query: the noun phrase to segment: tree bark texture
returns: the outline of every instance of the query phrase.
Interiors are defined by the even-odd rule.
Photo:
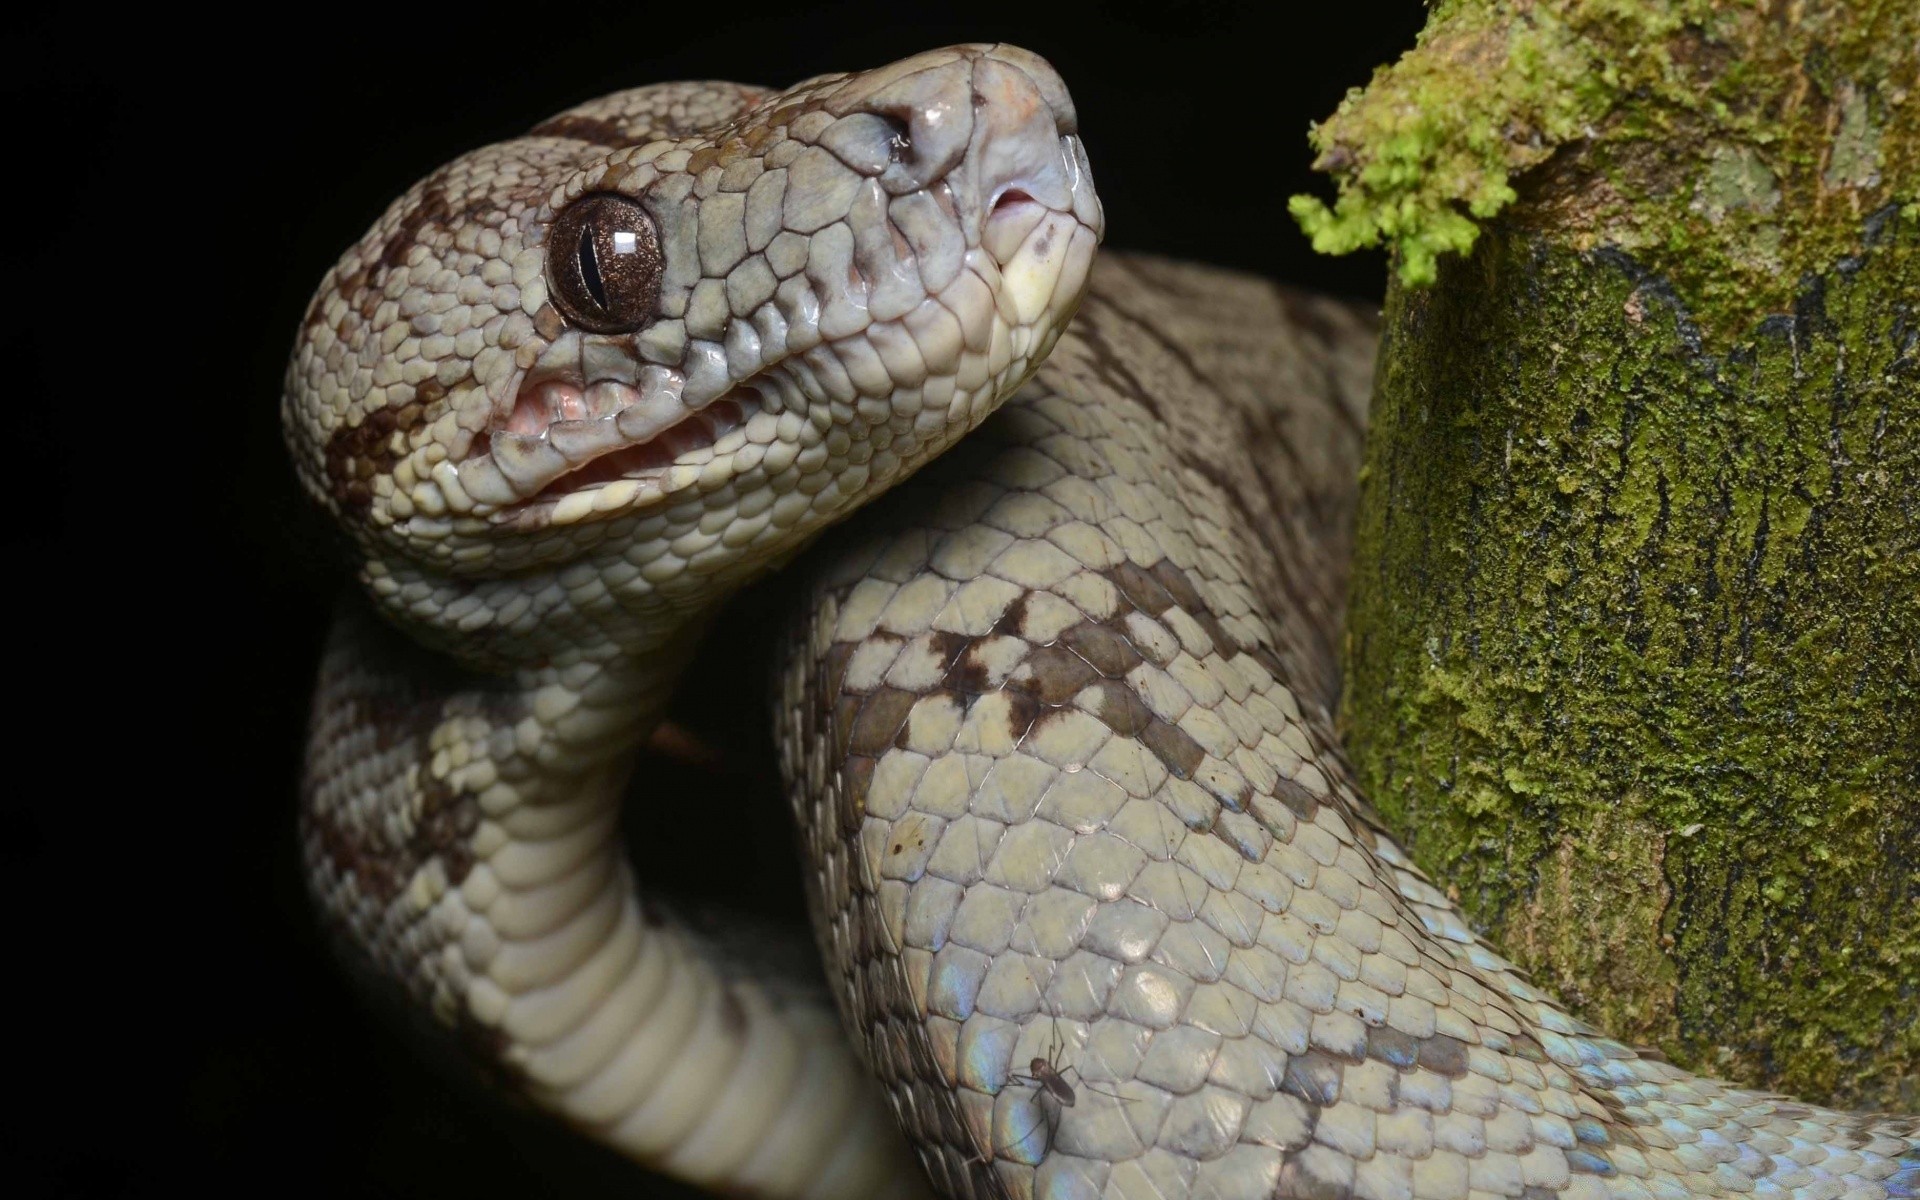
[[[1362,780],[1418,858],[1513,957],[1598,1026],[1720,1076],[1854,1107],[1920,1108],[1920,205],[1913,164],[1920,159],[1920,5],[1736,4],[1738,20],[1679,21],[1666,29],[1668,63],[1722,101],[1693,109],[1641,88],[1514,178],[1516,199],[1463,254],[1441,255],[1435,284],[1390,287],[1362,492],[1341,721]],[[1838,34],[1835,13],[1871,24]]]

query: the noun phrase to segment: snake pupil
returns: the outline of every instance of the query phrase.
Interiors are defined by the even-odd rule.
[[[577,252],[584,284],[602,310],[609,308],[608,299],[599,269],[592,228],[582,230]]]

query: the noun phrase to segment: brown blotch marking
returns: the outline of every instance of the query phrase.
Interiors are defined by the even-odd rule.
[[[1040,714],[1040,706],[1037,700],[1023,692],[1004,692],[1009,701],[1008,726],[1010,735],[1015,742],[1025,737],[1029,730],[1034,727]]]
[[[301,798],[301,831],[339,875],[353,879],[360,894],[384,905],[401,893],[424,862],[439,856],[456,886],[474,866],[469,840],[481,819],[476,797],[452,788],[423,768],[432,756],[428,742],[444,715],[446,693],[475,686],[472,680],[395,632],[368,619],[358,622],[357,636],[375,645],[388,668],[360,679],[339,695],[339,719],[348,728],[370,731],[376,750],[421,763],[420,807],[411,828],[402,836],[384,824],[343,821],[338,810],[321,811],[311,789]],[[475,694],[481,709],[510,726],[518,714],[483,690]]]
[[[1230,660],[1244,648],[1229,635],[1214,613],[1209,609],[1201,609],[1196,611],[1190,609],[1189,614],[1201,628],[1216,651],[1223,658]]]
[[[566,331],[566,322],[564,317],[552,303],[545,303],[537,310],[532,320],[536,333],[546,341],[551,342],[559,338]]]
[[[843,688],[847,668],[856,647],[852,642],[835,642],[828,649],[821,662],[821,694],[828,696],[839,696]]]
[[[330,292],[345,298],[366,318],[370,318],[376,305],[367,304],[368,290],[364,290],[368,277],[368,270],[363,265],[349,273],[337,276],[318,293],[310,303],[305,316],[304,327],[309,330],[328,325],[324,301]]]
[[[1156,719],[1150,710],[1131,687],[1120,680],[1102,680],[1095,686],[1101,697],[1097,717],[1117,734],[1126,737],[1137,737],[1151,725]]]
[[[401,680],[382,680],[390,686],[375,689],[366,695],[352,697],[348,702],[349,721],[354,727],[371,729],[376,750],[384,752],[404,743],[424,743],[440,719],[440,703],[428,694],[426,687],[409,687]]]
[[[1139,734],[1140,741],[1179,779],[1191,779],[1204,757],[1204,750],[1192,737],[1176,726],[1156,717]]]
[[[1422,1067],[1440,1074],[1455,1078],[1463,1076],[1467,1070],[1467,1049],[1465,1043],[1449,1035],[1437,1033],[1418,1042],[1418,1062]]]
[[[1626,1100],[1613,1090],[1582,1085],[1582,1091],[1601,1105],[1608,1113],[1603,1131],[1609,1145],[1621,1145],[1645,1149],[1646,1143],[1634,1126],[1647,1119],[1628,1111]],[[1794,1108],[1799,1115],[1806,1115],[1808,1110],[1798,1105],[1778,1105],[1775,1109]],[[1602,1160],[1610,1172],[1613,1168],[1610,1161]]]
[[[964,651],[956,656],[943,677],[943,685],[969,698],[984,694],[990,690],[987,664],[977,651],[978,643],[969,641]]]
[[[383,287],[367,287],[358,292],[358,302],[353,306],[363,320],[371,322],[381,305],[386,299]],[[382,268],[380,274],[383,281],[387,271]]]
[[[1022,728],[1022,732],[1037,735],[1045,730],[1051,725],[1069,720],[1074,710],[1056,707],[1048,707],[1043,709],[1037,709],[1036,713]]]
[[[836,759],[844,760],[848,754],[855,723],[861,712],[865,697],[854,694],[842,694],[835,700],[832,728]]]
[[[436,186],[428,186],[423,191],[418,200],[406,209],[401,220],[383,243],[376,262],[389,271],[404,266],[421,233],[430,225],[444,225],[453,214],[444,189]]]
[[[421,234],[430,226],[448,228],[461,219],[498,217],[503,204],[502,198],[494,195],[482,195],[470,198],[465,206],[455,209],[445,189],[444,182],[450,170],[442,167],[424,186],[417,200],[407,207],[400,221],[383,243],[376,263],[390,271],[406,265],[413,247],[420,243]],[[533,200],[533,194],[525,193],[522,198]]]
[[[1536,1063],[1546,1063],[1548,1059],[1543,1047],[1532,1035],[1523,1032],[1511,1038],[1511,1052],[1528,1061]]]
[[[841,773],[846,812],[849,822],[856,821],[865,815],[867,797],[875,767],[875,759],[864,756],[855,756],[845,761]]]
[[[1105,572],[1108,577],[1135,608],[1156,617],[1174,605],[1174,599],[1150,572],[1129,561]]]
[[[1149,572],[1182,609],[1193,615],[1211,611],[1209,607],[1186,572],[1164,557]]]
[[[1284,1200],[1349,1200],[1351,1189],[1345,1184],[1318,1176],[1308,1169],[1300,1157],[1294,1156],[1283,1162],[1276,1186],[1275,1196]]]
[[[623,160],[610,166],[601,178],[597,190],[608,191],[623,191],[622,185],[633,172],[633,165],[628,161]]]
[[[918,694],[891,687],[883,687],[866,697],[853,721],[846,749],[847,754],[877,756],[891,748],[904,725]]]
[[[383,906],[399,895],[424,864],[436,858],[442,860],[451,885],[462,884],[476,862],[469,840],[481,821],[478,800],[470,793],[454,791],[445,781],[427,775],[421,787],[421,807],[413,828],[399,841],[378,826],[360,827],[332,819],[333,813],[318,813],[310,799],[303,806],[303,826],[306,836],[317,841],[320,852],[339,874],[353,878],[361,894]]]
[[[464,791],[456,792],[443,780],[427,776],[422,785],[422,808],[406,849],[415,859],[414,868],[436,856],[444,863],[450,885],[457,886],[464,882],[476,861],[469,840],[480,824],[481,815],[477,797]]]
[[[1060,641],[1108,678],[1119,679],[1143,662],[1143,658],[1124,636],[1104,624],[1085,623],[1073,627],[1064,632]]]
[[[959,656],[974,645],[974,639],[957,632],[945,630],[935,630],[927,636],[926,642],[930,651],[938,662],[942,664],[943,670],[951,668]]]
[[[1375,1026],[1368,1029],[1367,1053],[1369,1057],[1404,1070],[1410,1069],[1418,1059],[1418,1041],[1410,1035],[1389,1026]]]
[[[1020,636],[1020,628],[1024,620],[1032,592],[1021,592],[1007,607],[992,629],[991,633]]]
[[[1274,798],[1280,801],[1302,821],[1312,821],[1317,813],[1320,803],[1319,799],[1305,787],[1292,779],[1282,776],[1276,778],[1273,790]]]
[[[1219,617],[1203,597],[1190,576],[1164,557],[1150,571],[1153,580],[1161,586],[1178,606],[1199,625],[1217,652],[1224,658],[1231,659],[1238,653],[1244,653],[1255,659],[1276,681],[1287,684],[1292,676],[1278,655],[1271,650],[1256,643],[1242,642],[1227,632]]]
[[[642,140],[632,136],[618,124],[607,119],[574,114],[559,116],[535,126],[531,131],[531,135],[568,138],[617,149],[623,149],[643,144]]]
[[[403,884],[373,838],[356,828],[331,819],[332,814],[318,814],[310,800],[303,803],[302,827],[305,837],[317,842],[320,853],[339,875],[352,878],[362,894],[383,905],[398,894]]]
[[[1008,690],[1024,691],[1047,706],[1063,705],[1100,676],[1093,667],[1070,649],[1056,644],[1033,649],[1022,665],[1024,671],[1017,669],[1007,683]]]
[[[445,407],[439,403],[447,397],[448,389],[437,377],[429,377],[416,385],[412,401],[394,411],[394,424],[400,431],[408,431],[418,425],[438,418]]]
[[[382,409],[368,415],[356,426],[341,425],[330,435],[323,449],[323,464],[333,498],[348,513],[364,512],[372,504],[372,478],[390,470],[400,457],[391,448],[393,421],[390,409]]]
[[[1330,1106],[1338,1101],[1344,1069],[1340,1062],[1320,1051],[1311,1050],[1303,1054],[1289,1057],[1280,1089],[1316,1107]]]
[[[322,450],[323,464],[335,500],[349,513],[362,513],[370,506],[373,495],[372,482],[377,476],[389,474],[406,452],[395,445],[405,440],[395,437],[440,416],[448,388],[431,376],[416,387],[412,398],[404,405],[384,407],[367,413],[358,425],[336,427]]]

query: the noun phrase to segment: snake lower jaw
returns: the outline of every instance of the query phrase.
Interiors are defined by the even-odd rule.
[[[755,375],[697,409],[680,404],[677,387],[670,392],[607,381],[583,385],[572,379],[544,378],[522,385],[505,429],[476,436],[462,473],[496,474],[514,494],[493,515],[497,524],[566,524],[593,514],[625,511],[668,496],[698,479],[715,460],[736,455],[750,443],[764,445],[774,439],[772,417],[780,405],[762,401],[771,381]]]
[[[603,501],[607,507],[623,507],[644,495],[665,495],[676,465],[696,472],[722,453],[721,443],[762,411],[757,390],[746,384],[648,439],[608,451],[550,482],[529,503],[552,503],[557,507],[568,496],[614,484],[633,483],[633,489],[615,489],[604,497],[589,497]]]

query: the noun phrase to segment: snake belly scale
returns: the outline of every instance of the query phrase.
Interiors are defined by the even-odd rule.
[[[1216,270],[1094,251],[1104,225],[1066,87],[1037,56],[1005,45],[965,45],[776,92],[726,83],[668,84],[614,94],[451,162],[408,191],[320,285],[291,363],[283,411],[301,481],[349,535],[362,589],[337,624],[320,671],[301,813],[310,887],[354,962],[449,1031],[509,1088],[639,1161],[725,1192],[781,1197],[956,1196],[1667,1200],[1736,1194],[1886,1200],[1920,1192],[1920,1130],[1911,1118],[1838,1114],[1706,1081],[1598,1035],[1534,990],[1409,862],[1357,793],[1327,718],[1373,330],[1354,310]],[[636,754],[720,600],[941,456],[817,555],[780,676],[780,742],[833,996],[692,928],[637,886],[616,835],[620,803],[703,804],[631,781]]]

